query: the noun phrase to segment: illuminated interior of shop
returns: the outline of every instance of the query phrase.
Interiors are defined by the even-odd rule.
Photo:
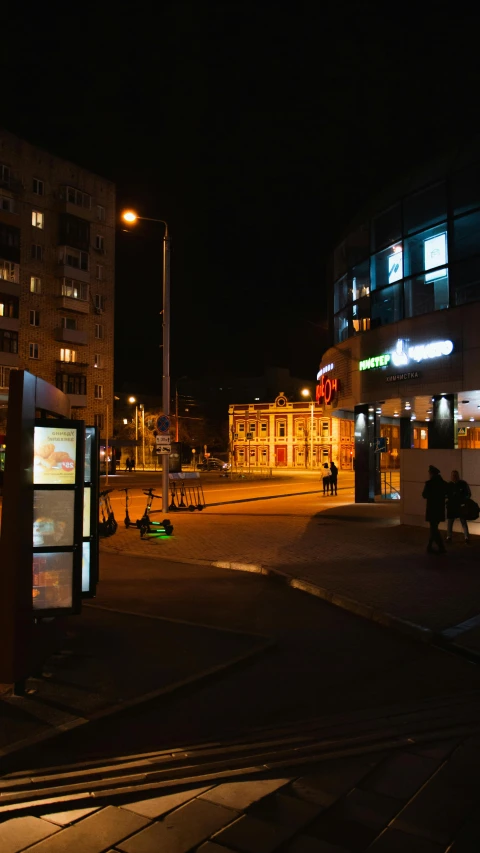
[[[380,430],[381,437],[387,438],[387,452],[381,454],[381,468],[398,468],[400,455],[400,426],[395,426],[395,418],[409,418],[412,423],[412,446],[417,449],[428,449],[428,431],[429,423],[433,416],[433,402],[431,396],[422,395],[394,398],[384,401],[372,402],[371,407],[381,419]],[[480,449],[480,390],[475,391],[459,392],[455,416],[457,423],[457,440],[459,449]],[[390,419],[388,423],[382,422],[383,418]]]

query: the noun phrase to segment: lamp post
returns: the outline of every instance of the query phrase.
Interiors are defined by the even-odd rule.
[[[163,319],[162,326],[163,330],[162,391],[163,413],[168,419],[170,415],[170,237],[166,220],[140,216],[133,211],[125,211],[122,215],[123,220],[132,225],[138,220],[142,220],[161,223],[165,226],[163,241],[163,306],[162,315]],[[162,456],[162,512],[167,514],[169,503],[169,454],[165,452]]]
[[[138,449],[137,445],[138,437],[138,411],[137,402],[135,397],[132,396],[128,398],[128,402],[135,405],[135,442],[136,440],[135,449],[135,470],[138,466]]]
[[[303,389],[301,393],[305,397],[309,396],[310,398],[311,411],[310,428],[310,468],[314,469],[313,468],[313,437],[314,415],[314,402],[311,393],[308,389]]]

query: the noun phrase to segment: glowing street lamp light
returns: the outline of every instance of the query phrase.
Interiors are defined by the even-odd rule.
[[[162,219],[139,216],[134,210],[127,210],[122,213],[122,219],[129,224],[135,224],[139,219],[164,224],[163,251],[163,308],[162,315],[163,321],[162,325],[163,329],[163,372],[162,391],[163,413],[168,419],[170,415],[170,237],[168,229],[168,223]],[[169,455],[165,452],[162,456],[162,512],[167,514],[169,503]]]
[[[301,393],[306,397],[310,397],[311,405],[311,411],[310,434],[310,466],[313,470],[313,436],[314,414],[314,402],[311,393],[309,389],[303,389]]]

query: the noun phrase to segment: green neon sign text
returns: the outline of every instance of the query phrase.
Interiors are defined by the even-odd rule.
[[[388,365],[391,359],[391,355],[388,353],[379,356],[373,357],[363,360],[359,362],[359,370],[361,371],[374,368],[382,367]]]

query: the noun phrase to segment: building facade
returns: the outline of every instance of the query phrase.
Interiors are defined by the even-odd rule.
[[[332,415],[347,413],[355,419],[355,472],[357,501],[373,500],[381,489],[381,470],[399,467],[402,449],[480,448],[480,164],[476,149],[441,161],[389,190],[363,211],[334,252],[330,269],[332,296],[333,346],[326,351],[319,368],[319,385],[328,378],[336,387],[330,408]]]
[[[353,465],[353,418],[333,417],[324,412],[324,407],[315,401],[290,402],[282,392],[272,403],[233,404],[229,408],[229,430],[232,465],[237,468],[273,468],[320,469],[324,463],[335,462],[340,469],[351,470]]]
[[[104,436],[106,406],[113,413],[114,274],[115,230],[115,186],[109,181],[35,147],[7,132],[0,130],[0,402],[6,402],[10,370],[17,368],[26,369],[59,388],[70,397],[73,417],[99,426]]]

